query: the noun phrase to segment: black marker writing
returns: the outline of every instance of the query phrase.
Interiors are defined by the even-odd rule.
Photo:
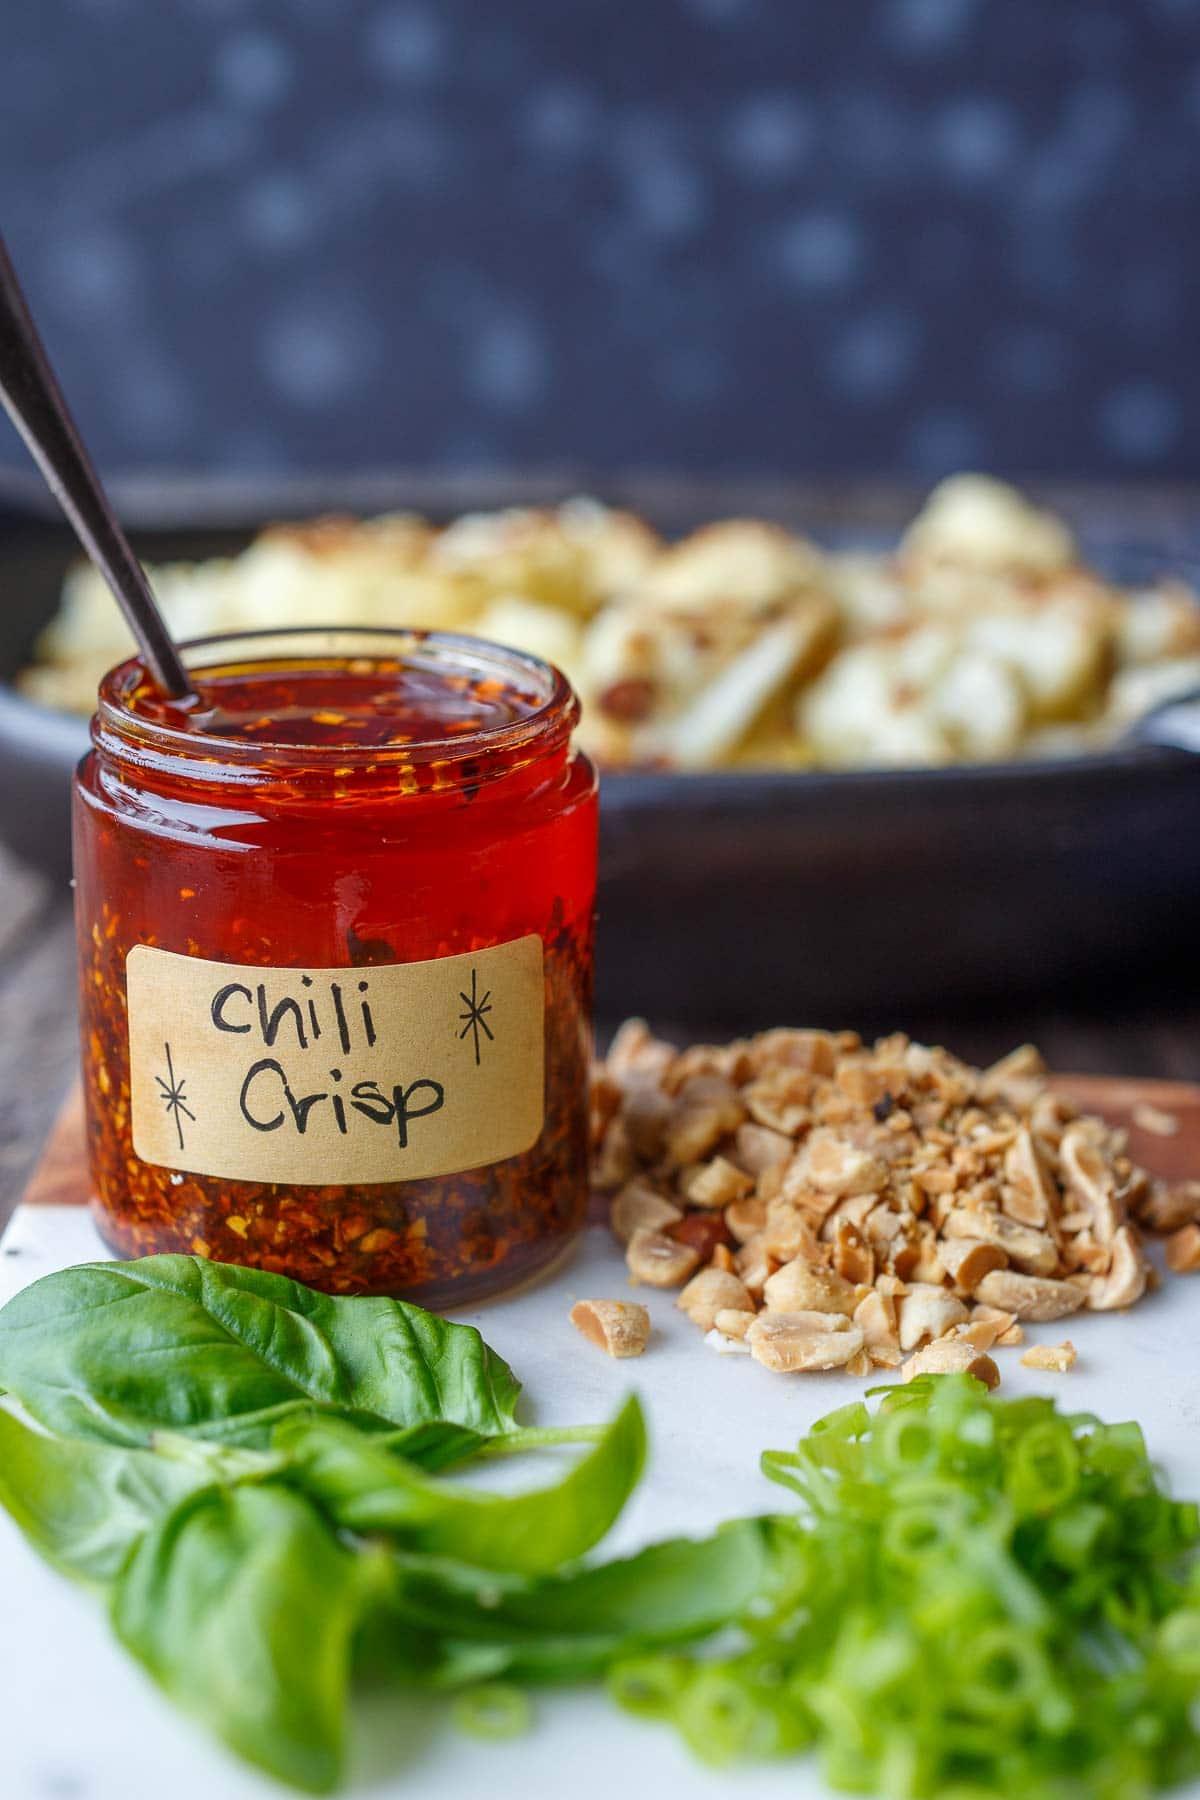
[[[260,982],[253,988],[238,980],[222,986],[214,995],[209,1008],[211,1022],[218,1031],[241,1035],[256,1033],[265,1047],[272,1050],[283,1039],[303,1051],[319,1041],[325,1030],[335,1030],[343,1055],[354,1052],[356,1036],[369,1049],[377,1045],[378,1035],[369,1002],[363,997],[359,1002],[361,1025],[347,1006],[343,986],[337,981],[329,981],[324,998],[319,992],[305,993],[299,1000],[287,994],[273,1000],[266,983]],[[312,976],[300,976],[301,987],[313,990]],[[358,983],[359,993],[365,995],[368,983]]]
[[[225,1015],[225,1008],[229,1000],[236,994],[243,995],[247,1002],[252,1001],[253,996],[249,988],[240,983],[234,982],[222,987],[212,1000],[210,1012],[212,1021],[217,1029],[232,1033],[249,1033],[252,1029],[251,1023],[237,1024],[229,1022]]]
[[[340,985],[334,981],[330,990],[336,1016],[340,1041],[343,1052],[349,1055],[352,1045],[343,1004],[342,993]]]
[[[343,1096],[326,1090],[297,1096],[292,1090],[285,1068],[276,1058],[263,1058],[251,1065],[240,1089],[239,1106],[242,1116],[253,1129],[265,1133],[284,1128],[290,1119],[297,1133],[304,1136],[312,1109],[329,1100],[338,1131],[347,1134],[349,1121]],[[360,1081],[351,1089],[350,1108],[371,1123],[395,1127],[400,1149],[407,1149],[411,1122],[441,1110],[446,1099],[443,1085],[429,1078],[420,1078],[410,1084],[396,1083],[387,1093],[375,1081]],[[331,1078],[340,1082],[343,1073],[331,1069]]]
[[[368,1047],[373,1047],[376,1041],[376,1034],[369,1004],[365,998],[360,1003]],[[368,990],[369,984],[365,981],[360,981],[359,986],[360,993],[365,994]]]

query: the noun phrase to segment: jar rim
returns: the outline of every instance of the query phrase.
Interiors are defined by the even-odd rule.
[[[306,625],[262,628],[209,635],[181,643],[180,654],[187,670],[219,669],[225,662],[292,662],[303,667],[326,658],[422,658],[429,667],[453,661],[454,672],[533,684],[537,699],[522,716],[444,737],[418,738],[399,746],[345,742],[315,744],[253,740],[185,728],[141,714],[130,702],[131,691],[147,674],[142,658],[135,655],[110,670],[100,682],[91,738],[97,747],[131,755],[140,763],[164,766],[178,759],[192,764],[192,778],[235,781],[268,764],[281,773],[296,770],[352,772],[408,764],[455,764],[499,757],[511,768],[523,748],[538,757],[568,738],[580,716],[579,700],[565,675],[555,666],[527,652],[463,633],[400,627]]]

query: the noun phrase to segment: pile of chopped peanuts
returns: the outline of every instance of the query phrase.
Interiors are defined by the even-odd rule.
[[[621,1027],[593,1083],[593,1184],[610,1198],[610,1218],[634,1283],[680,1291],[677,1305],[721,1349],[742,1351],[774,1371],[903,1369],[904,1376],[965,1369],[993,1385],[1000,1379],[990,1350],[1024,1343],[1022,1321],[1057,1321],[1082,1309],[1103,1311],[1131,1306],[1156,1280],[1138,1226],[1171,1234],[1166,1255],[1172,1269],[1200,1268],[1200,1182],[1168,1188],[1132,1164],[1123,1132],[1076,1110],[1051,1089],[1038,1051],[1025,1045],[984,1071],[898,1033],[866,1046],[855,1033],[780,1028],[722,1046],[676,1048],[633,1019]],[[649,1332],[628,1301],[593,1301],[574,1322],[612,1354],[638,1354]],[[1076,1358],[1070,1342],[1026,1352],[1030,1366],[1066,1370]]]

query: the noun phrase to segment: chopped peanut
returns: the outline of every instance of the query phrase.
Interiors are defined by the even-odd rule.
[[[995,1389],[1000,1383],[999,1370],[991,1357],[967,1341],[950,1337],[930,1343],[910,1358],[903,1368],[905,1382],[924,1374],[965,1372],[983,1381],[989,1389]]]
[[[770,1313],[769,1309],[755,1316],[764,1321],[779,1317],[786,1317],[791,1325],[820,1333],[847,1331],[851,1328],[851,1321],[846,1314],[828,1312],[812,1309],[803,1309],[785,1314]]]
[[[824,1266],[827,1254],[821,1247],[810,1219],[801,1209],[784,1199],[773,1200],[767,1207],[765,1222],[760,1235],[763,1248],[780,1262],[790,1262],[798,1258],[816,1266]]]
[[[745,1244],[761,1232],[766,1222],[767,1212],[766,1202],[753,1196],[727,1205],[724,1212],[725,1223],[732,1237],[740,1244]]]
[[[1041,1079],[1045,1073],[1045,1064],[1037,1048],[1029,1043],[1017,1047],[980,1074],[977,1090],[980,1098],[1006,1100],[1027,1081]]]
[[[834,1242],[833,1261],[835,1270],[846,1280],[856,1285],[871,1285],[875,1272],[875,1259],[873,1250],[857,1226],[848,1218],[842,1217],[837,1220]]]
[[[691,1165],[704,1159],[725,1135],[735,1130],[745,1117],[745,1110],[730,1082],[720,1075],[696,1075],[683,1084],[671,1108],[666,1127],[665,1146],[668,1157],[678,1166]]]
[[[703,1210],[686,1214],[683,1218],[665,1227],[662,1233],[680,1243],[688,1245],[696,1251],[700,1264],[707,1264],[727,1242],[727,1235],[722,1216]]]
[[[830,1129],[818,1128],[811,1133],[799,1160],[804,1179],[821,1194],[837,1197],[863,1193],[878,1193],[886,1186],[887,1167],[878,1159]]]
[[[964,1323],[957,1324],[948,1335],[957,1340],[968,1342],[978,1350],[984,1352],[990,1350],[1000,1337],[1000,1328],[996,1320],[973,1318]]]
[[[654,1037],[644,1019],[634,1017],[625,1020],[615,1033],[604,1066],[607,1072],[619,1085],[623,1085],[632,1077],[661,1078],[675,1059],[676,1053],[672,1045]]]
[[[821,1271],[799,1258],[786,1264],[766,1280],[763,1292],[767,1307],[773,1312],[788,1313],[810,1310],[851,1315],[857,1304],[856,1289],[834,1271]]]
[[[1167,1261],[1174,1270],[1200,1270],[1200,1182],[1167,1186],[1133,1164],[1124,1132],[1079,1112],[1053,1089],[1037,1051],[1025,1045],[983,1071],[897,1033],[866,1046],[856,1034],[780,1029],[728,1043],[674,1051],[637,1023],[624,1029],[592,1087],[596,1181],[617,1191],[611,1213],[634,1279],[665,1287],[688,1285],[679,1303],[712,1338],[744,1340],[772,1368],[894,1366],[906,1351],[920,1352],[918,1367],[961,1367],[994,1347],[1024,1344],[1023,1322],[1131,1306],[1157,1278],[1144,1253],[1139,1225],[1171,1234]],[[1153,1108],[1139,1116],[1144,1130],[1167,1129]],[[858,1349],[813,1341],[844,1337],[862,1335]],[[718,1316],[737,1322],[731,1333],[718,1329]]]
[[[622,1097],[622,1087],[602,1065],[595,1065],[592,1070],[589,1088],[589,1139],[593,1146],[600,1143],[619,1109]]]
[[[899,1352],[898,1311],[896,1298],[873,1289],[859,1301],[853,1314],[853,1323],[863,1331],[866,1348],[874,1355],[881,1350]]]
[[[980,1298],[987,1303],[1011,1312],[1020,1319],[1051,1321],[1077,1311],[1084,1304],[1085,1296],[1081,1288],[1065,1281],[1053,1280],[1009,1270],[997,1270],[984,1277],[976,1291]]]
[[[994,1208],[982,1204],[966,1203],[947,1214],[943,1228],[948,1239],[978,1240],[1001,1250],[1007,1260],[1033,1275],[1050,1275],[1059,1265],[1059,1252],[1053,1239],[1048,1233],[1021,1224]]]
[[[831,1369],[845,1366],[863,1349],[863,1333],[846,1322],[846,1330],[814,1330],[803,1315],[759,1314],[747,1331],[746,1338],[754,1358],[768,1368],[781,1372]]]
[[[1007,1266],[1006,1252],[995,1244],[969,1239],[943,1241],[939,1246],[939,1255],[944,1268],[953,1280],[957,1292],[961,1295],[974,1294],[982,1278],[992,1271]]]
[[[1069,1198],[1086,1214],[1092,1234],[1102,1243],[1111,1243],[1120,1223],[1120,1210],[1115,1195],[1116,1181],[1113,1173],[1080,1122],[1068,1127],[1060,1141],[1059,1156]]]
[[[1165,1253],[1168,1266],[1177,1273],[1196,1272],[1200,1267],[1200,1225],[1189,1223],[1172,1233],[1167,1240]]]
[[[654,1162],[662,1153],[671,1104],[667,1096],[657,1089],[640,1082],[627,1088],[619,1120],[623,1125],[630,1145],[635,1155],[644,1162]]]
[[[1176,1135],[1180,1128],[1178,1119],[1175,1115],[1148,1103],[1140,1103],[1133,1108],[1130,1116],[1133,1125],[1143,1131],[1157,1136],[1170,1137]]]
[[[637,1155],[630,1140],[627,1124],[623,1116],[617,1115],[608,1125],[598,1145],[593,1145],[591,1165],[591,1181],[593,1189],[600,1194],[611,1193],[618,1189],[634,1175],[637,1164]]]
[[[740,1339],[745,1337],[747,1332],[757,1315],[754,1310],[738,1310],[722,1308],[717,1311],[713,1322],[716,1329],[727,1336]]]
[[[1150,1180],[1135,1207],[1140,1222],[1153,1232],[1165,1234],[1173,1232],[1200,1216],[1200,1180],[1173,1184]]]
[[[753,1189],[754,1181],[751,1177],[723,1156],[719,1155],[692,1171],[682,1185],[685,1198],[694,1206],[718,1209],[723,1208],[745,1197]]]
[[[641,1355],[648,1341],[650,1326],[649,1314],[645,1306],[627,1301],[598,1299],[578,1301],[570,1312],[570,1320],[588,1340],[615,1358],[626,1358]]]
[[[1027,1126],[1022,1126],[1005,1155],[1004,1166],[1007,1184],[1003,1191],[1004,1210],[1014,1219],[1032,1227],[1045,1227],[1052,1217],[1056,1206],[1056,1194],[1036,1142]]]
[[[783,1137],[790,1155],[790,1138],[811,1120],[809,1105],[813,1086],[812,1077],[804,1072],[782,1067],[773,1070],[754,1081],[744,1091],[745,1104],[755,1124]]]
[[[632,1280],[658,1288],[669,1288],[682,1285],[694,1271],[700,1262],[700,1253],[694,1247],[653,1231],[641,1229],[635,1231],[627,1247],[626,1260]]]
[[[1149,1266],[1132,1227],[1125,1224],[1116,1232],[1113,1238],[1111,1264],[1106,1274],[1094,1276],[1087,1285],[1087,1305],[1094,1310],[1113,1310],[1131,1305],[1141,1297],[1147,1287]]]
[[[786,1134],[757,1123],[746,1122],[738,1127],[734,1141],[733,1160],[750,1175],[758,1177],[770,1169],[786,1163],[793,1153],[793,1142]]]
[[[777,1261],[766,1252],[761,1243],[761,1238],[755,1238],[745,1245],[736,1253],[734,1258],[736,1271],[751,1294],[761,1297],[767,1280],[779,1267]]]
[[[1077,1353],[1074,1346],[1068,1339],[1060,1345],[1034,1345],[1025,1351],[1021,1358],[1022,1364],[1030,1368],[1065,1373],[1073,1367],[1077,1359]]]
[[[971,1321],[984,1321],[995,1324],[998,1337],[1017,1324],[1016,1314],[982,1303],[975,1303],[971,1309]]]
[[[678,1297],[675,1305],[705,1331],[712,1328],[720,1311],[729,1310],[739,1312],[753,1309],[750,1294],[740,1279],[734,1274],[708,1268],[693,1276]]]
[[[636,1177],[624,1186],[611,1203],[610,1222],[614,1234],[626,1244],[638,1229],[656,1231],[683,1218],[683,1210],[657,1191],[643,1178]]]
[[[968,1319],[967,1308],[957,1296],[947,1290],[926,1284],[911,1286],[909,1292],[899,1303],[899,1343],[902,1350],[915,1350],[928,1340],[940,1338],[954,1326]]]
[[[923,1220],[910,1227],[907,1243],[893,1253],[893,1267],[906,1281],[935,1285],[941,1284],[945,1280],[946,1270],[941,1258],[941,1245],[931,1224]]]

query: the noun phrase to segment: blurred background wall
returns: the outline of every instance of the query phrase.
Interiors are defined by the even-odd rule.
[[[239,471],[539,463],[930,475],[965,464],[1033,472],[1200,475],[1200,232],[1200,3],[1175,0],[4,0],[0,66],[0,219],[83,422],[107,468],[167,466]],[[0,461],[23,461],[14,436],[3,433]]]

